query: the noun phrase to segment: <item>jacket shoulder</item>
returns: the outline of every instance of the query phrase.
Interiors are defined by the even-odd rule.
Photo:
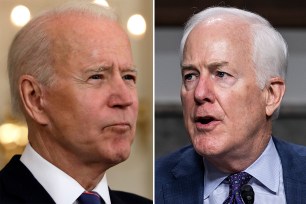
[[[194,149],[192,145],[190,145],[180,149],[177,151],[157,160],[155,167],[155,202],[160,204],[165,203],[198,203],[202,200],[203,186],[201,185],[203,181],[204,169],[203,159]]]
[[[306,159],[306,146],[299,145],[287,142],[280,139],[274,137],[273,140],[277,149],[280,154],[287,153],[285,154],[289,157],[292,156],[297,157],[295,156],[301,157]]]
[[[306,170],[306,148],[305,146],[289,143],[285,141],[275,138],[273,138],[275,145],[280,157],[282,165],[283,170],[284,178],[290,178],[296,181],[302,182],[306,183],[305,168]]]
[[[153,202],[153,201],[144,197],[131,193],[120,191],[112,191],[111,189],[110,194],[112,203],[116,203],[133,204],[152,204]]]
[[[20,155],[15,155],[10,161],[0,172],[0,203],[55,203],[46,191],[34,177],[31,173],[23,164],[20,160]]]
[[[158,174],[172,169],[181,159],[182,155],[189,154],[194,151],[192,145],[188,145],[174,152],[167,155],[156,160],[155,167],[156,174]]]
[[[188,145],[188,146],[182,148],[168,155],[157,160],[155,166],[155,183],[157,186],[162,183],[167,183],[178,177],[181,177],[188,176],[193,173],[198,173],[199,170],[202,170],[203,166],[203,161],[201,156],[197,154],[192,145]]]

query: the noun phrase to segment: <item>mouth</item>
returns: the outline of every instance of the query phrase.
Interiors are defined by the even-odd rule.
[[[113,123],[106,125],[103,129],[111,128],[114,129],[122,129],[122,130],[126,129],[126,130],[131,128],[131,124],[126,122],[119,122],[117,123]]]
[[[195,122],[196,128],[200,131],[210,131],[212,130],[220,124],[220,120],[219,120],[216,118],[212,116],[206,115],[208,116],[203,116],[195,117]]]
[[[207,116],[203,117],[196,117],[195,120],[196,123],[200,123],[201,124],[206,125],[214,121],[216,121],[216,119],[214,117],[210,116]]]

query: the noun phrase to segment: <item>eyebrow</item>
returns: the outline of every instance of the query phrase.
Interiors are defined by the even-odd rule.
[[[114,67],[110,66],[97,66],[99,67],[94,67],[86,69],[85,73],[89,73],[93,72],[97,73],[107,71],[113,70],[111,69]],[[120,69],[121,74],[122,73],[131,72],[137,73],[138,72],[137,68],[133,66],[134,67],[128,67]]]
[[[209,68],[212,67],[220,67],[225,66],[229,64],[229,62],[225,61],[215,61],[217,62],[213,62],[206,65],[205,66]],[[180,65],[182,70],[188,69],[193,70],[191,69],[196,69],[196,66],[195,66],[191,64],[182,64]]]
[[[190,69],[196,69],[196,67],[194,65],[190,64],[181,64],[183,63],[180,64],[181,70]]]
[[[126,68],[122,70],[121,71],[121,72],[126,73],[127,72],[131,72],[138,73],[138,69],[136,67],[132,67],[130,68]]]
[[[207,67],[221,67],[225,66],[229,64],[229,62],[225,61],[221,61],[219,62],[213,62],[208,64]]]
[[[107,66],[100,66],[96,67],[92,67],[85,70],[85,73],[94,72],[98,72],[107,71],[111,69],[111,67]]]

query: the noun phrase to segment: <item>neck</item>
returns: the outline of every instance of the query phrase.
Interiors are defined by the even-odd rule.
[[[89,191],[95,188],[102,179],[106,171],[109,167],[106,165],[101,164],[101,161],[97,162],[87,161],[83,161],[79,156],[74,154],[68,150],[64,147],[55,144],[48,141],[47,137],[43,137],[42,138],[40,134],[36,134],[34,138],[29,129],[29,140],[32,147],[37,153],[49,162],[67,174],[79,183],[85,190]]]
[[[221,155],[215,156],[217,155],[205,157],[205,159],[221,171],[223,172],[230,173],[234,173],[243,171],[253,164],[260,156],[264,151],[268,144],[271,137],[270,134],[264,134],[266,135],[262,135],[262,137],[258,137],[255,141],[251,141],[248,145],[247,143],[244,148],[237,149],[235,152],[228,152]]]

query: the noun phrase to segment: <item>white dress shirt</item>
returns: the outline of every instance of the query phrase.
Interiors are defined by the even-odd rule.
[[[248,182],[252,187],[255,193],[255,197],[254,204],[273,203],[282,204],[286,203],[284,187],[282,170],[281,161],[273,141],[271,138],[266,148],[262,154],[252,165],[248,167],[245,171],[254,177]],[[229,194],[229,185],[224,179],[229,175],[222,172],[217,169],[204,159],[205,170],[204,175],[204,204],[218,204],[223,203]]]
[[[57,204],[77,204],[77,199],[85,190],[79,183],[67,174],[43,158],[28,144],[25,149],[20,159],[22,163],[26,166],[36,179],[44,188],[49,194],[52,198]],[[109,191],[106,176],[105,174],[102,179],[98,184],[93,190],[97,192],[102,197],[106,204],[111,204],[110,199]]]

